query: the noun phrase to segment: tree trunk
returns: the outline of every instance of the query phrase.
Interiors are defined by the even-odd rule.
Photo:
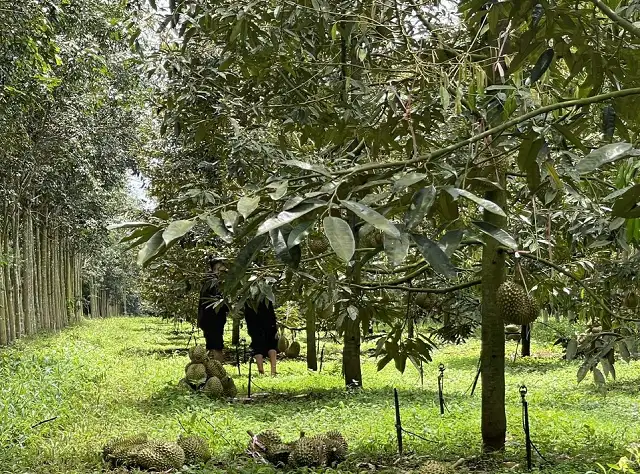
[[[521,329],[521,357],[527,357],[531,355],[531,325],[523,325]]]
[[[348,314],[343,319],[344,332],[343,355],[343,371],[345,379],[345,383],[347,387],[362,387],[362,376],[360,354],[361,332],[360,333],[361,319],[359,315],[353,320]],[[356,260],[350,272],[348,270],[348,276],[354,283],[359,284],[361,279],[361,262],[356,254]],[[358,231],[355,229],[356,219],[355,213],[349,212],[350,225],[356,241],[356,248],[358,245]],[[357,297],[357,289],[353,295],[354,301]]]
[[[316,345],[316,323],[315,312],[311,308],[307,308],[306,315],[306,334],[307,356],[307,366],[309,370],[317,371],[318,367]]]
[[[7,339],[9,344],[16,339],[15,316],[14,295],[14,291],[12,286],[11,271],[12,266],[15,264],[14,260],[9,258],[10,254],[9,239],[10,241],[10,228],[9,224],[10,220],[10,207],[5,203],[4,210],[3,249],[3,253],[8,261],[3,267],[5,288],[5,297],[7,324]]]
[[[506,432],[505,393],[504,369],[505,365],[505,345],[504,324],[496,303],[496,295],[499,285],[504,281],[505,259],[505,254],[498,249],[499,243],[492,238],[487,237],[482,256],[482,324],[481,333],[482,337],[481,360],[482,402],[481,427],[484,451],[490,452],[504,449]],[[488,191],[484,197],[505,209],[506,195],[505,190]],[[506,228],[506,219],[491,212],[484,211],[484,220],[500,228]],[[504,188],[504,174],[500,180]]]
[[[240,344],[240,319],[235,317],[233,318],[232,319],[232,338],[231,342],[232,346],[236,346]]]

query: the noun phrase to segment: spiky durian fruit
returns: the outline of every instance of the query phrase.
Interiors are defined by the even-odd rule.
[[[189,357],[192,362],[203,363],[208,359],[206,347],[202,345],[197,345],[189,348]]]
[[[326,465],[326,448],[322,438],[317,438],[301,437],[295,444],[289,458],[289,464],[296,467],[320,467]]]
[[[436,461],[431,460],[420,466],[419,470],[420,474],[451,474],[455,471],[450,465]]]
[[[183,449],[185,456],[185,462],[188,464],[196,464],[205,463],[211,459],[211,454],[208,443],[204,438],[197,436],[185,436],[181,435],[177,440],[177,444]]]
[[[141,469],[163,471],[171,469],[179,469],[185,464],[185,454],[183,449],[176,443],[157,441],[152,441],[139,445],[129,453],[129,465],[137,467]]]
[[[204,393],[211,398],[219,398],[223,396],[224,391],[223,386],[220,380],[216,377],[211,377],[207,380],[203,389]]]
[[[131,436],[115,438],[109,441],[103,448],[102,456],[104,460],[115,465],[121,465],[126,463],[128,453],[131,449],[148,441],[148,437],[146,433],[142,433]]]
[[[282,440],[279,434],[271,430],[267,430],[256,435],[255,440],[258,444],[251,442],[254,448],[266,453],[270,449],[282,444]]]
[[[223,388],[223,396],[230,398],[234,398],[237,396],[238,392],[234,381],[231,377],[227,376],[224,380],[221,381]]]
[[[227,376],[227,374],[222,363],[216,360],[209,359],[205,362],[206,374],[208,378],[214,376],[221,380],[225,379]]]
[[[285,355],[290,358],[294,358],[299,356],[301,347],[299,342],[295,341],[293,341],[285,351]]]
[[[308,244],[309,248],[312,253],[316,255],[321,254],[325,252],[329,249],[329,243],[324,236],[314,236],[309,239]]]
[[[520,325],[525,325],[534,321],[537,317],[538,312],[535,302],[526,292],[523,287],[516,283],[510,281],[506,281],[499,286],[496,296],[498,309],[503,317],[504,322]]]
[[[345,461],[348,450],[348,445],[342,434],[338,431],[329,431],[323,435],[325,445],[328,465]]]
[[[185,377],[188,382],[195,385],[198,385],[205,382],[207,378],[206,368],[203,364],[197,363],[192,363],[186,367],[185,373]]]

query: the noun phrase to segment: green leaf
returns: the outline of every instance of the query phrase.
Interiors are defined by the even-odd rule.
[[[407,255],[410,244],[410,237],[402,231],[399,239],[392,237],[386,233],[383,235],[384,241],[384,249],[389,260],[390,265],[394,267],[399,265],[403,262]]]
[[[377,370],[380,371],[392,360],[393,360],[393,356],[389,354],[385,354],[383,358],[378,361],[377,366]]]
[[[272,199],[276,201],[280,199],[286,194],[288,187],[288,183],[287,179],[277,183],[273,183],[268,185],[269,188],[273,188],[275,190],[269,194]]]
[[[577,340],[574,336],[569,342],[567,346],[566,352],[566,356],[565,356],[567,361],[570,361],[574,359],[577,353],[578,345]]]
[[[206,222],[213,232],[219,236],[224,242],[229,243],[233,242],[233,237],[224,224],[220,217],[210,215],[206,215],[205,218]]]
[[[407,354],[403,352],[401,352],[394,358],[395,362],[396,369],[401,373],[405,373],[404,372],[406,368]]]
[[[177,240],[181,238],[191,230],[195,226],[196,222],[192,220],[178,220],[170,223],[168,227],[164,230],[163,235],[163,239],[166,246],[168,247]]]
[[[423,173],[414,173],[408,173],[394,182],[392,189],[392,193],[396,193],[419,182],[424,180],[428,176]]]
[[[153,226],[150,223],[137,221],[138,222],[126,222],[115,224],[114,224],[107,226],[107,230],[112,230],[126,228],[133,228],[144,227]]]
[[[640,208],[637,204],[640,200],[640,184],[636,184],[625,191],[618,200],[616,200],[612,207],[612,216],[614,217],[635,218],[640,217]]]
[[[533,85],[536,81],[540,79],[547,70],[551,64],[553,60],[554,54],[554,50],[551,48],[549,48],[541,54],[533,68],[527,85]]]
[[[614,381],[616,378],[615,369],[614,367],[606,357],[602,358],[600,362],[602,366],[605,378],[609,377],[610,374]]]
[[[492,237],[500,243],[505,246],[514,250],[518,250],[518,245],[516,241],[510,234],[494,225],[483,221],[472,221],[472,224],[476,227],[482,232]]]
[[[273,229],[280,227],[285,224],[289,223],[302,216],[308,213],[326,205],[326,202],[318,200],[311,200],[302,203],[289,210],[280,212],[277,216],[268,219],[259,226],[257,235],[263,234]]]
[[[156,1],[154,0],[149,0],[149,3],[151,7],[155,10],[157,10]]]
[[[440,246],[448,257],[451,257],[455,251],[456,251],[460,244],[464,235],[464,231],[460,229],[456,229],[446,233],[439,241]]]
[[[400,238],[400,232],[388,219],[364,204],[353,201],[344,200],[340,202],[342,206],[351,211],[359,217],[373,226],[391,236],[398,239]]]
[[[142,266],[144,266],[157,256],[165,245],[164,243],[163,234],[164,230],[159,230],[150,238],[138,253],[137,263]]]
[[[238,212],[242,215],[245,220],[256,210],[259,205],[260,201],[260,196],[251,197],[245,196],[238,201],[237,208]]]
[[[631,355],[629,350],[625,342],[626,341],[618,341],[617,346],[618,352],[623,360],[628,363],[631,359]]]
[[[328,216],[324,218],[323,222],[324,232],[328,239],[331,246],[338,256],[344,261],[348,263],[355,253],[355,241],[352,230],[347,222],[337,217]]]
[[[232,210],[222,211],[221,215],[226,227],[231,229],[234,230],[239,218],[239,214],[236,211]]]
[[[540,184],[540,170],[537,159],[538,156],[545,143],[542,138],[527,137],[526,139],[522,141],[517,158],[517,163],[519,168],[522,173],[526,174],[528,188],[532,192],[538,188]]]
[[[609,144],[595,150],[590,153],[584,158],[576,164],[576,170],[581,174],[587,174],[597,169],[603,165],[625,157],[633,148],[631,144],[624,142],[618,142],[620,143]]]
[[[236,289],[247,272],[249,266],[255,258],[260,250],[263,248],[268,238],[265,234],[255,237],[241,250],[228,271],[224,283],[225,293],[231,293]]]
[[[448,278],[454,278],[457,274],[457,270],[450,261],[448,256],[444,252],[437,243],[424,236],[415,234],[411,234],[411,236],[423,256],[436,272],[441,274]]]
[[[313,220],[309,220],[300,223],[293,229],[289,235],[287,240],[287,244],[289,248],[299,245],[310,232],[315,221]]]
[[[577,383],[579,384],[586,376],[589,371],[589,366],[587,365],[583,365],[578,369],[577,376]]]
[[[308,163],[298,160],[293,159],[291,160],[284,160],[283,164],[291,166],[297,167],[304,170],[316,172],[325,176],[331,178],[332,176],[329,170],[322,166]]]
[[[153,234],[159,230],[159,227],[155,226],[148,226],[139,228],[134,231],[130,234],[120,239],[121,244],[122,243],[136,239],[140,239],[141,237],[146,236],[146,239],[138,242],[138,244],[142,243],[149,239]]]
[[[596,383],[596,385],[603,385],[607,382],[602,372],[596,367],[593,370],[594,383]]]
[[[436,188],[432,185],[420,190],[414,194],[410,207],[405,216],[405,223],[407,230],[411,230],[416,226],[421,223],[424,218],[429,212],[435,200],[436,194]]]
[[[291,226],[285,226],[280,228],[272,230],[269,233],[276,256],[280,261],[295,269],[299,266],[301,255],[301,250],[299,245],[288,247],[287,240],[291,232]]]
[[[491,201],[481,198],[470,192],[459,188],[448,187],[444,189],[454,198],[455,198],[459,195],[464,197],[472,201],[481,206],[488,211],[501,216],[506,217],[506,215],[502,209],[498,205]]]

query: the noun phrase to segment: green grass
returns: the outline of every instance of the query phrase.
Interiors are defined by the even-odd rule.
[[[396,450],[392,388],[399,388],[404,427],[427,439],[404,438],[410,464],[423,456],[448,461],[480,455],[480,390],[472,397],[467,393],[475,374],[480,345],[475,341],[461,346],[447,346],[434,355],[434,363],[426,366],[423,388],[417,371],[411,366],[402,376],[391,365],[377,373],[375,361],[363,357],[364,391],[349,393],[343,389],[338,347],[327,342],[323,372],[307,373],[305,361],[281,361],[278,378],[258,377],[253,391],[309,396],[296,398],[279,395],[248,404],[213,401],[178,387],[188,357],[184,350],[189,334],[172,334],[172,325],[148,318],[115,318],[91,321],[56,334],[21,341],[11,348],[0,350],[0,473],[85,473],[103,470],[98,452],[105,441],[114,436],[145,431],[155,437],[173,440],[185,429],[208,437],[213,448],[217,464],[199,472],[233,468],[239,472],[272,472],[242,459],[248,437],[247,430],[277,429],[286,438],[294,438],[301,429],[309,433],[339,428],[349,440],[352,456],[342,469],[360,473],[359,462],[371,462],[379,466],[391,466]],[[567,363],[559,359],[559,349],[550,345],[554,335],[545,332],[541,341],[533,344],[534,358],[508,361],[506,374],[508,427],[507,461],[522,462],[524,448],[518,387],[522,382],[528,386],[533,440],[550,463],[544,472],[580,473],[596,467],[595,462],[616,462],[630,443],[640,440],[638,389],[640,362],[618,363],[618,381],[608,383],[609,393],[602,397],[589,381],[576,386],[575,376],[579,361]],[[442,418],[439,414],[437,390],[438,363],[445,363],[445,396],[449,411]],[[241,393],[246,393],[247,366],[243,365],[241,377],[229,366]],[[511,358],[516,344],[507,343],[507,353]],[[485,472],[499,472],[495,467]]]

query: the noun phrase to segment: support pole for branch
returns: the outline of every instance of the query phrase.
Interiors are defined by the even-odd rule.
[[[440,410],[440,415],[444,415],[445,407],[444,397],[443,394],[443,380],[445,367],[443,363],[439,364],[438,387],[439,398]]]
[[[403,452],[402,427],[401,422],[400,410],[398,392],[396,388],[394,388],[394,399],[395,407],[396,425],[396,429],[398,444],[398,451],[401,456]]]
[[[528,407],[528,403],[526,400],[527,388],[524,384],[519,389],[522,401],[523,413],[523,426],[525,434],[526,448],[526,452],[527,466],[528,470],[532,470],[532,447],[531,442],[529,424]]]
[[[248,398],[251,398],[251,391],[252,371],[252,358],[249,359],[248,379]]]

